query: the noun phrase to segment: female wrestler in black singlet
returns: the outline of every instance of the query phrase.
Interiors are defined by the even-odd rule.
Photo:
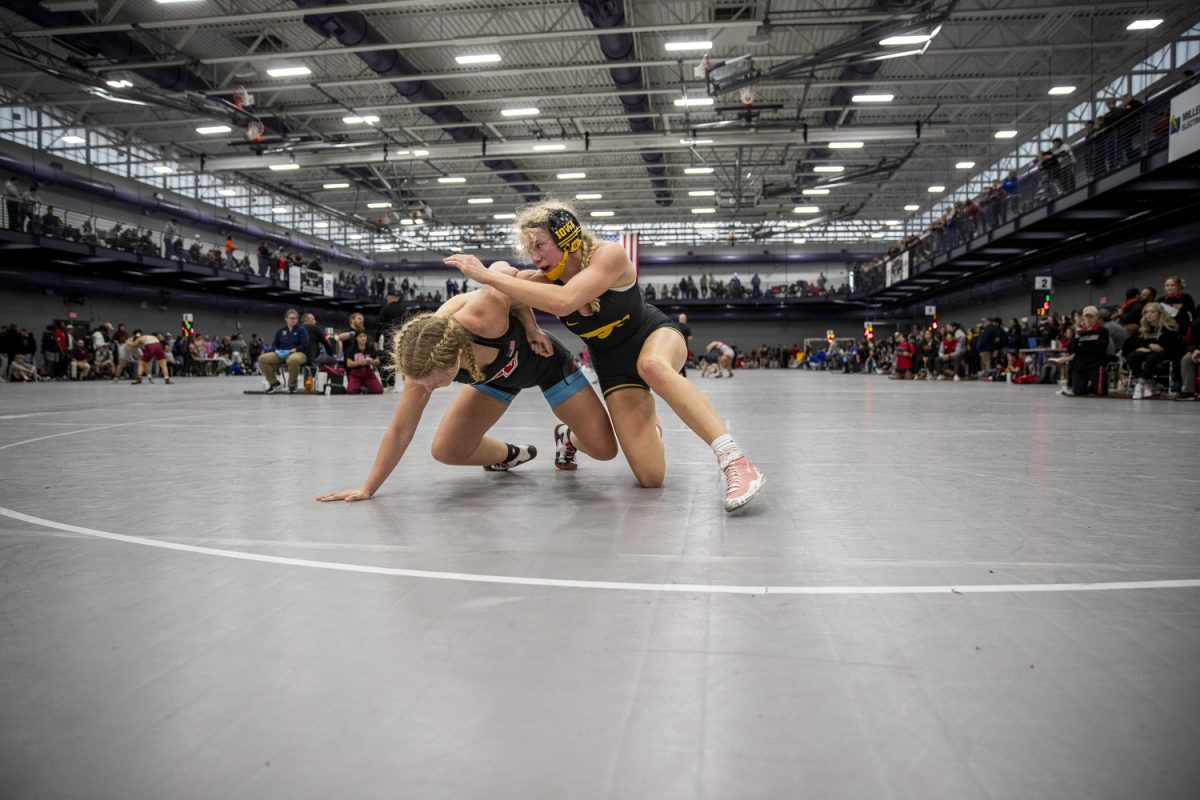
[[[549,200],[524,209],[515,221],[520,242],[536,269],[513,276],[511,269],[488,269],[474,256],[459,253],[444,259],[474,281],[497,288],[516,301],[550,312],[585,341],[612,419],[618,441],[637,480],[644,487],[660,487],[665,477],[665,456],[651,391],[663,398],[688,427],[713,449],[725,479],[724,506],[728,512],[743,506],[759,493],[764,479],[727,432],[710,400],[698,386],[678,373],[686,359],[686,344],[680,331],[661,311],[643,302],[634,267],[619,244],[595,240],[564,203]]]
[[[559,342],[538,329],[528,306],[512,308],[510,299],[493,289],[486,287],[450,299],[434,313],[420,315],[406,322],[392,343],[394,363],[404,378],[403,395],[367,478],[361,487],[317,497],[321,501],[370,499],[399,463],[411,440],[433,390],[455,382],[466,383],[445,412],[434,438],[431,455],[441,463],[482,466],[490,471],[507,470],[533,458],[537,450],[531,445],[512,445],[486,435],[521,389],[539,387],[558,418],[573,431],[568,445],[559,447],[556,464],[560,469],[573,469],[576,449],[600,461],[614,458],[618,448],[606,412],[572,356]],[[566,437],[556,430],[556,439]]]

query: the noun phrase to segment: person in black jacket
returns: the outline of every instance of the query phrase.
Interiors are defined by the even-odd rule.
[[[1000,329],[996,320],[984,318],[984,324],[975,340],[975,344],[980,370],[980,376],[983,377],[990,373],[992,360],[995,353],[1002,348],[999,341]]]
[[[305,351],[308,364],[319,368],[323,366],[336,363],[337,348],[332,342],[328,340],[324,331],[318,327],[314,313],[307,312],[302,315],[301,323],[308,334],[308,346]]]
[[[380,371],[386,386],[395,386],[395,374],[390,362],[390,356],[392,349],[393,337],[402,325],[405,318],[405,309],[401,301],[401,297],[394,289],[386,295],[386,304],[380,309],[377,321],[377,333],[381,346],[381,352],[383,364]]]
[[[1159,365],[1165,362],[1177,364],[1182,356],[1182,342],[1176,321],[1164,312],[1160,303],[1148,302],[1144,306],[1138,332],[1127,339],[1122,349],[1133,375],[1138,380],[1131,398],[1137,400],[1154,395],[1154,374]]]
[[[1062,392],[1067,396],[1084,396],[1090,393],[1101,395],[1106,394],[1104,373],[1109,343],[1109,332],[1100,322],[1098,309],[1094,306],[1088,306],[1083,309],[1081,320],[1070,340],[1067,356],[1055,359],[1056,363],[1072,363],[1072,385]]]

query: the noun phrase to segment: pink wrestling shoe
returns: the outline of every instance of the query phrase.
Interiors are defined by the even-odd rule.
[[[765,482],[765,476],[756,469],[745,454],[720,465],[725,482],[724,509],[729,512],[739,509],[751,501],[761,490]]]

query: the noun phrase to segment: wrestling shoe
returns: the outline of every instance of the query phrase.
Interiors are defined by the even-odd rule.
[[[507,444],[509,452],[507,458],[503,461],[483,467],[485,471],[507,471],[536,457],[537,451],[533,445],[526,445],[520,446],[511,444]]]
[[[169,385],[173,384],[173,382],[170,378],[166,378],[164,382],[165,384]]]
[[[577,469],[575,458],[577,450],[569,440],[570,428],[564,423],[559,423],[554,430],[554,439],[556,447],[555,465],[558,470],[573,471]]]
[[[729,512],[739,509],[751,501],[761,490],[765,482],[765,476],[756,469],[744,454],[736,458],[719,462],[725,483],[724,509]]]

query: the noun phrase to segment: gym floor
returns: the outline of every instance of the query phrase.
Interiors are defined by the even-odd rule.
[[[538,445],[540,457],[508,474],[435,464],[427,453],[439,417],[457,387],[436,392],[408,455],[372,502],[319,505],[315,495],[360,484],[399,397],[243,396],[257,378],[182,379],[175,386],[97,383],[0,385],[0,797],[9,798],[775,798],[1156,798],[1200,796],[1200,457],[1200,405],[1061,398],[1052,387],[892,381],[876,376],[765,370],[702,383],[738,440],[769,479],[763,494],[742,512],[724,514],[714,457],[660,401],[670,469],[663,490],[638,489],[622,458],[563,473],[553,469],[552,417],[537,391],[522,393],[495,430],[505,440]]]

